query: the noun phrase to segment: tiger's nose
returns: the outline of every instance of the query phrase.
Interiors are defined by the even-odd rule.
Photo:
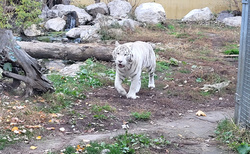
[[[118,60],[118,63],[122,63],[122,61],[120,60]]]

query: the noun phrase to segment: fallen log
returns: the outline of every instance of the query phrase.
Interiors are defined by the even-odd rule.
[[[53,87],[51,82],[45,78],[41,72],[41,67],[34,58],[27,54],[17,43],[13,36],[12,31],[3,29],[0,29],[0,67],[3,67],[3,71],[4,70],[2,74],[7,77],[13,78],[15,83],[14,84],[15,86],[19,86],[21,80],[22,81],[26,84],[26,92],[25,97],[32,95],[34,90],[42,92],[53,91]],[[12,67],[19,68],[24,73],[18,73],[20,72],[13,69],[12,68]],[[8,70],[4,69],[4,67],[7,63],[12,65],[10,65]]]
[[[19,45],[31,56],[38,59],[49,58],[56,59],[71,60],[84,61],[89,58],[94,58],[98,60],[107,61],[111,61],[112,59],[112,52],[114,48],[114,47],[106,45],[100,45],[96,43],[83,44],[65,43],[52,43],[40,42],[36,41],[34,42],[18,42]]]

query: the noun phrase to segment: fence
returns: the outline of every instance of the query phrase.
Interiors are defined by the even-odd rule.
[[[243,127],[245,127],[250,128],[250,6],[248,2],[248,0],[242,0],[242,17],[241,30],[240,47],[240,51],[238,65],[238,76],[237,89],[236,96],[235,115],[235,122]]]

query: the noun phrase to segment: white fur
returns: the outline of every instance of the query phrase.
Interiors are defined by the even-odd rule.
[[[113,57],[115,61],[116,65],[115,87],[119,94],[133,99],[139,98],[140,97],[135,94],[140,91],[141,85],[141,73],[142,69],[147,68],[148,68],[149,74],[149,81],[148,86],[149,88],[153,88],[155,87],[154,80],[154,72],[156,65],[156,59],[155,54],[151,45],[147,43],[139,41],[135,42],[132,42],[121,45],[117,42],[116,43],[116,47],[114,51],[113,52]],[[131,78],[131,84],[128,94],[126,91],[122,86],[122,81],[126,78]]]

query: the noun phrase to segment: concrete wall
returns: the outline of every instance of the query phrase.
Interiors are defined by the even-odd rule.
[[[236,9],[234,1],[237,1],[241,9],[241,0],[129,0],[131,3],[131,5],[137,5],[138,7],[138,4],[148,2],[154,2],[162,4],[165,9],[166,13],[168,19],[180,19],[184,17],[187,13],[194,9],[198,9],[206,7],[209,7],[213,13],[218,13],[224,10],[232,10]],[[94,0],[72,0],[72,4],[77,5],[81,4],[82,5],[86,5],[86,6],[94,3]],[[111,0],[101,0],[106,3],[110,1]]]

